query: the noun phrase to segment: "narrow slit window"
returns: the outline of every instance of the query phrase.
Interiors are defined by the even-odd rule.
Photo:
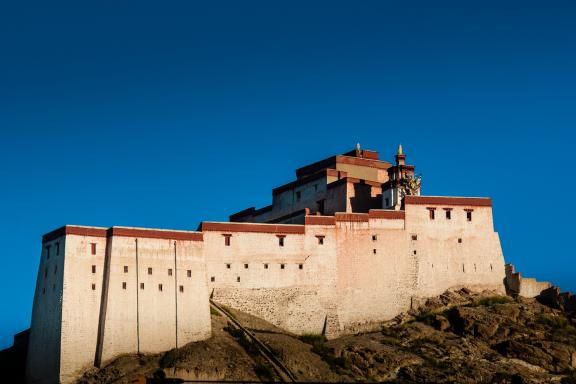
[[[96,290],[96,284],[92,284],[92,290]]]
[[[224,240],[225,247],[226,246],[230,246],[231,242],[231,236],[233,235],[229,234],[223,234]]]
[[[163,291],[163,285],[162,284],[158,284],[158,289],[159,291]]]
[[[473,210],[466,210],[466,217],[468,222],[471,222],[472,220],[472,214]]]
[[[148,267],[148,275],[152,275],[152,268],[150,267]]]
[[[189,279],[192,275],[191,270],[187,270],[187,276]]]
[[[57,265],[55,265],[54,268],[54,274],[58,273],[57,272]]]
[[[91,253],[92,255],[96,255],[96,243],[91,243]]]
[[[387,208],[390,204],[389,203],[389,198],[385,198],[385,205]]]
[[[122,282],[122,289],[125,290],[126,290],[127,286],[127,283],[126,282]]]
[[[237,280],[237,282],[240,282],[240,278],[238,275]]]
[[[46,289],[44,286],[42,293],[43,294],[45,294],[46,290]]]
[[[96,272],[96,265],[92,265],[91,270],[94,275]]]
[[[144,290],[144,283],[140,283],[140,289],[143,290]]]
[[[372,235],[372,241],[377,241],[377,235]]]
[[[316,235],[318,242],[319,245],[323,245],[324,243],[324,236],[318,235],[317,237]]]
[[[299,264],[299,269],[302,270],[303,268],[303,264]]]
[[[48,267],[45,267],[45,271],[44,276],[46,278],[48,274]]]
[[[264,269],[268,269],[268,265],[266,262],[264,265]]]
[[[435,208],[427,208],[429,212],[429,218],[430,220],[434,220],[435,218]]]
[[[279,246],[282,247],[283,247],[285,243],[284,238],[285,240],[285,236],[278,236]]]
[[[182,292],[184,292],[184,286],[182,285],[179,286],[179,291]]]
[[[373,249],[373,254],[376,254],[377,252],[377,250],[375,249]]]
[[[296,201],[300,201],[301,199],[301,191],[297,191],[296,194]]]
[[[56,244],[56,255],[57,257],[60,253],[60,244],[58,241]]]
[[[124,273],[128,273],[128,266],[124,266]]]
[[[416,255],[417,253],[416,249],[415,251],[414,249],[413,254]]]
[[[446,209],[445,207],[445,214],[446,220],[451,220],[451,211],[453,210],[449,209]]]
[[[172,276],[173,275],[173,271],[170,267],[168,270],[168,276]]]
[[[49,244],[47,247],[46,245],[46,258],[49,259],[50,257],[50,248],[51,248]]]

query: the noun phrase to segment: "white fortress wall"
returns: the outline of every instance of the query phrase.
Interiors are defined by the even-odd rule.
[[[498,234],[493,229],[491,200],[478,198],[421,197],[411,196],[406,199],[406,230],[412,235],[417,236],[417,240],[412,242],[413,248],[411,252],[416,251],[419,257],[419,270],[417,295],[423,297],[435,296],[450,288],[465,287],[481,290],[490,289],[504,293],[504,286],[503,282],[505,277],[504,260]],[[430,215],[430,209],[434,209],[434,220]],[[446,217],[449,210],[450,220]]]
[[[207,259],[209,285],[214,300],[225,305],[251,313],[295,333],[318,333],[322,331],[329,308],[333,308],[334,268],[335,241],[332,228],[328,229],[315,227],[305,234],[303,225],[284,225],[212,223],[203,223],[205,254]],[[325,236],[321,245],[316,235]],[[226,236],[230,236],[230,245],[226,246]],[[280,237],[283,237],[284,246],[280,246]]]
[[[67,231],[66,240],[66,248],[64,258],[64,281],[62,297],[62,321],[60,378],[62,383],[73,382],[83,370],[93,365],[95,355],[99,317],[102,293],[102,286],[106,245],[105,229],[95,228],[80,228],[80,231]],[[82,229],[86,229],[86,235],[82,234]]]
[[[32,317],[26,367],[26,375],[28,383],[47,383],[58,382],[59,378],[62,301],[63,256],[66,243],[63,235],[56,235],[56,237],[50,236],[43,241],[33,305]]]

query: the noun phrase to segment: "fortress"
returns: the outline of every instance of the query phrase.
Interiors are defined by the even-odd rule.
[[[328,338],[377,328],[381,322],[392,318],[424,298],[438,295],[450,288],[489,289],[504,292],[505,266],[498,235],[493,227],[491,198],[424,196],[420,195],[420,179],[399,146],[394,163],[380,160],[377,152],[361,149],[358,145],[355,150],[325,159],[296,170],[296,180],[272,190],[272,205],[257,209],[253,207],[231,215],[229,222],[202,222],[196,231],[176,231],[144,228],[65,226],[43,236],[41,258],[34,300],[27,364],[27,378],[30,383],[69,383],[85,369],[105,362],[123,353],[157,353],[211,337],[210,300],[256,315],[295,334],[324,333]]]

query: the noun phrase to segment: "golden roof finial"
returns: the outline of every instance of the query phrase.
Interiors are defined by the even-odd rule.
[[[402,144],[399,144],[398,148],[397,155],[402,155],[403,153],[403,151]]]

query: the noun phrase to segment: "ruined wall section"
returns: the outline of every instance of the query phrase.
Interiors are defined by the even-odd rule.
[[[313,225],[306,226],[235,225],[231,223],[203,223],[204,243],[208,272],[209,286],[214,300],[225,305],[253,314],[289,331],[299,334],[310,333],[321,333],[328,315],[334,312],[335,278],[335,238],[333,226]],[[279,244],[282,237],[283,245]],[[229,237],[229,246],[226,242]]]

